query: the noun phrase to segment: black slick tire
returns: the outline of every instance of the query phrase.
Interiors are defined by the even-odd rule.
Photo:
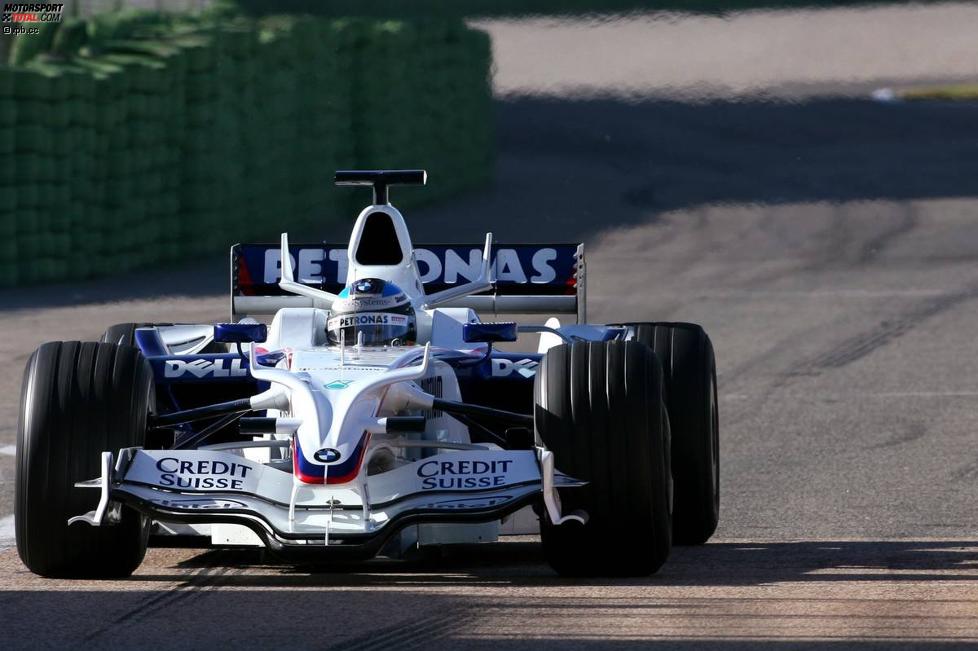
[[[22,388],[17,441],[15,492],[15,529],[18,552],[26,567],[38,575],[55,578],[113,578],[129,576],[140,564],[145,553],[149,530],[148,520],[135,511],[123,506],[119,523],[94,528],[84,523],[67,524],[68,519],[94,509],[99,499],[99,490],[74,487],[74,483],[99,477],[101,452],[142,445],[154,389],[152,371],[136,348],[103,343],[55,342],[44,344],[29,357]]]
[[[135,329],[153,324],[131,323],[121,323],[115,324],[106,329],[99,341],[105,343],[109,343],[128,346],[135,346]]]
[[[715,357],[711,340],[700,325],[689,323],[653,322],[621,324],[626,328],[626,339],[640,342],[650,347],[661,361],[665,378],[666,396],[672,435],[672,468],[675,490],[673,518],[674,543],[678,545],[696,545],[705,543],[715,532],[719,518],[720,496],[720,471],[716,371]]]
[[[663,399],[661,366],[649,347],[633,342],[618,341],[612,342],[577,342],[548,349],[535,379],[535,429],[537,440],[554,453],[556,470],[588,482],[588,486],[560,489],[564,514],[580,508],[589,514],[588,524],[567,523],[555,527],[545,513],[541,519],[541,532],[545,558],[559,574],[567,576],[645,576],[656,572],[669,555],[672,537],[669,438],[669,422]]]

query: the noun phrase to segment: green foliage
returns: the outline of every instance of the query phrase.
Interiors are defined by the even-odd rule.
[[[56,33],[60,27],[60,23],[38,23],[33,25],[39,30],[39,34],[22,34],[15,36],[9,57],[10,65],[22,65],[32,60],[41,54],[49,51]]]
[[[338,168],[426,166],[431,172],[432,186],[422,191],[402,193],[409,204],[434,200],[487,181],[492,165],[489,37],[456,21],[400,22],[285,15],[248,18],[217,7],[196,16],[135,11],[98,16],[83,24],[66,21],[64,34],[14,68],[0,68],[0,162],[0,196],[0,243],[13,242],[0,248],[0,284],[23,284],[120,272],[193,255],[219,253],[235,241],[271,238],[286,229],[324,232],[329,224],[352,216],[367,197],[332,187],[332,172]]]
[[[957,101],[974,102],[978,101],[978,84],[969,83],[919,87],[906,90],[898,93],[898,97],[905,100],[938,101]]]
[[[710,13],[717,14],[754,9],[774,9],[858,5],[891,3],[895,0],[409,0],[278,0],[271,2],[264,0],[232,0],[240,10],[253,15],[292,13],[313,14],[327,16],[360,16],[404,19],[423,18],[458,18],[500,16],[559,15],[656,11]],[[939,0],[923,0],[923,2],[936,2]]]
[[[88,38],[86,21],[75,18],[70,18],[65,20],[54,36],[51,46],[51,52],[54,56],[63,58],[74,56],[86,43]]]

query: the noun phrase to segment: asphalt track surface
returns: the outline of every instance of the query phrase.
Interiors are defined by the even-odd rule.
[[[591,320],[688,320],[703,323],[716,343],[721,390],[722,521],[713,542],[700,548],[677,548],[662,571],[649,579],[568,581],[556,578],[543,562],[537,544],[520,540],[448,551],[442,559],[320,568],[279,566],[253,552],[154,548],[132,580],[100,583],[47,581],[28,574],[12,549],[0,553],[0,644],[5,648],[60,646],[192,648],[237,646],[366,649],[397,648],[546,648],[795,649],[973,648],[978,642],[978,165],[978,106],[966,104],[880,104],[852,91],[877,77],[873,69],[849,84],[825,77],[830,90],[801,93],[790,78],[759,96],[630,97],[527,94],[503,66],[497,120],[500,146],[496,184],[455,204],[406,215],[416,240],[478,241],[489,226],[501,241],[584,240],[588,247]],[[14,369],[0,384],[0,539],[11,511],[13,444],[20,370],[30,350],[45,339],[95,338],[108,323],[129,320],[219,320],[226,316],[224,260],[214,259],[181,271],[159,270],[122,279],[0,293],[0,354]],[[927,14],[935,27],[933,68],[900,77],[907,85],[945,72],[940,39],[964,18],[959,6]],[[512,41],[518,25],[491,24],[497,48]],[[344,238],[344,228],[332,227],[325,237]],[[541,40],[561,38],[539,25]],[[875,18],[901,22],[883,9]]]

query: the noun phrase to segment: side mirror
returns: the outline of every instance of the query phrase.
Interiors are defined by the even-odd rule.
[[[468,343],[516,342],[518,336],[518,327],[516,322],[499,322],[497,323],[467,323],[462,326],[462,332],[463,340]]]
[[[257,323],[225,323],[215,325],[214,330],[214,341],[221,343],[241,343],[264,342],[267,338],[267,328],[265,324]]]

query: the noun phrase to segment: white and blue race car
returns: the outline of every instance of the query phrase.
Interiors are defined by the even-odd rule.
[[[487,235],[483,246],[413,246],[402,214],[388,200],[389,185],[426,183],[421,170],[336,172],[337,185],[372,185],[375,200],[359,214],[348,245],[290,245],[284,233],[279,245],[235,245],[232,249],[231,322],[214,325],[119,324],[108,329],[100,342],[50,342],[33,352],[25,372],[18,433],[15,525],[19,554],[30,571],[49,577],[119,577],[133,573],[144,557],[151,529],[207,534],[215,545],[260,545],[286,558],[363,559],[378,555],[399,556],[425,546],[494,541],[502,534],[540,534],[548,563],[563,575],[647,575],[662,566],[673,544],[702,544],[715,532],[719,509],[719,460],[715,364],[711,342],[700,326],[683,323],[586,324],[584,246],[577,244],[499,246]],[[573,315],[574,324],[562,325],[554,315],[541,325],[481,321],[478,313]],[[520,334],[540,340],[534,352],[511,352]]]

